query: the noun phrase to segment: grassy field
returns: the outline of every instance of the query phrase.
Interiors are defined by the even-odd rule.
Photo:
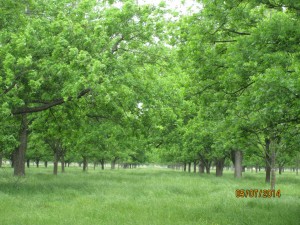
[[[256,174],[249,172],[245,173],[243,179],[239,181],[232,178],[232,173],[226,172],[222,178],[217,178],[213,175],[206,175],[192,174],[164,169],[151,169],[113,170],[97,171],[91,170],[85,174],[78,168],[67,168],[66,174],[60,174],[55,178],[51,173],[51,168],[31,168],[27,170],[27,176],[21,179],[13,178],[11,168],[1,168],[0,173],[0,225],[7,225],[84,225],[111,224],[116,225],[131,224],[146,225],[174,225],[178,224],[187,225],[191,224],[204,225],[208,224],[212,225],[223,224],[230,225],[241,224],[257,225],[261,224],[296,225],[300,224],[300,176],[286,172],[282,175],[277,177],[277,189],[281,190],[281,198],[236,198],[235,189],[268,189],[269,185],[264,184],[264,172]]]

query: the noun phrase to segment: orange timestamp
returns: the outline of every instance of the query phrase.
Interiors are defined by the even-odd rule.
[[[273,198],[277,197],[280,198],[281,196],[281,192],[279,188],[277,191],[270,189],[236,189],[235,194],[237,198]]]

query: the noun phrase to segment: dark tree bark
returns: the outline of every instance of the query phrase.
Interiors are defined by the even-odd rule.
[[[235,170],[234,174],[235,178],[241,178],[242,176],[242,169],[243,171],[242,164],[243,156],[242,151],[238,150],[237,149],[234,153],[234,164]]]
[[[28,169],[29,167],[30,169],[30,159],[27,159],[26,164]]]
[[[187,166],[185,162],[183,165],[183,171],[186,172],[186,168]]]
[[[210,172],[211,162],[209,162],[205,164],[206,173],[209,174],[210,174]]]
[[[199,173],[202,174],[206,171],[205,170],[204,164],[200,159],[199,166]]]
[[[105,162],[105,160],[103,159],[100,160],[101,168],[103,170],[104,170]]]
[[[188,162],[188,171],[190,174],[191,170],[191,162]]]
[[[283,170],[283,166],[279,166],[279,174],[281,175]]]
[[[271,161],[270,144],[270,139],[266,138],[265,141],[265,161],[266,165],[265,170],[266,173],[265,180],[266,183],[270,183],[271,177]]]
[[[88,168],[88,160],[86,156],[83,156],[83,172],[86,172]]]
[[[56,175],[58,174],[58,159],[59,161],[58,151],[55,151],[54,154],[54,163],[53,161],[54,165],[53,170],[53,174]]]
[[[62,154],[61,157],[61,172],[64,173],[65,171],[65,165],[64,154]]]
[[[25,155],[27,147],[27,143],[28,127],[27,115],[26,114],[22,114],[21,118],[21,125],[19,134],[20,140],[20,144],[18,148],[14,151],[14,175],[17,176],[25,176]]]
[[[15,151],[10,155],[11,167],[12,168],[14,168],[14,153],[16,150],[15,148]]]
[[[39,164],[40,160],[38,157],[36,160],[36,167],[39,168]]]
[[[193,165],[193,169],[194,173],[196,173],[197,167],[197,160],[194,160]]]
[[[116,161],[116,159],[113,159],[111,162],[111,169],[115,169]]]
[[[270,144],[271,156],[271,190],[275,190],[276,180],[276,167],[275,163],[276,159],[276,147],[279,141],[278,142],[277,138],[273,138],[275,139],[272,139]]]
[[[4,153],[0,152],[0,169],[2,166],[2,156],[3,158],[2,154]]]
[[[223,175],[223,171],[225,160],[225,158],[220,158],[222,159],[218,159],[215,161],[216,165],[216,176],[219,177]]]
[[[44,164],[45,168],[49,167],[48,166],[48,161],[45,161]]]

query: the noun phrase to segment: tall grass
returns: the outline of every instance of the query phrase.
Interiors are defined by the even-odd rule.
[[[56,177],[51,174],[51,168],[29,168],[25,178],[19,179],[12,177],[12,172],[10,168],[1,168],[0,173],[0,225],[45,225],[49,224],[62,225],[116,224],[121,225],[130,224],[169,225],[184,224],[206,225],[227,224],[237,225],[246,224],[252,225],[267,224],[300,224],[300,177],[290,173],[285,173],[277,178],[277,189],[281,189],[282,196],[278,198],[236,198],[235,189],[268,189],[269,185],[264,184],[264,174],[247,172],[241,180],[235,180],[230,172],[225,173],[223,177],[218,178],[213,175],[202,175],[162,169],[104,170],[90,170],[85,174],[78,168],[69,168],[65,174],[60,174]]]

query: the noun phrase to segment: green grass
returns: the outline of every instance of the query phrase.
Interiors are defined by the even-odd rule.
[[[277,225],[300,224],[300,176],[286,172],[282,176],[277,175],[277,189],[281,189],[282,198],[235,198],[235,189],[268,189],[269,185],[264,184],[264,173],[256,173],[246,172],[242,180],[234,180],[231,172],[226,172],[222,178],[216,178],[213,174],[209,175],[190,174],[178,171],[151,169],[115,170],[95,171],[90,169],[88,173],[84,173],[78,168],[67,168],[66,174],[60,174],[55,177],[51,174],[51,168],[28,168],[26,178],[18,179],[12,176],[12,169],[3,167],[0,171],[0,225],[7,225],[82,225],[109,224],[120,225],[126,224],[151,225],[174,225],[178,224],[187,225],[191,224],[204,225],[208,224],[212,225],[221,224],[238,225],[247,224],[251,225],[268,224]]]

